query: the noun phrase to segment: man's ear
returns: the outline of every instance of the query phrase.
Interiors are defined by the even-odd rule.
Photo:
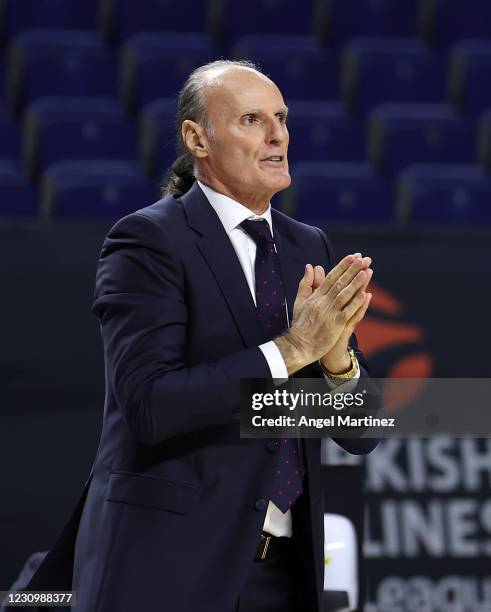
[[[191,120],[186,120],[182,122],[181,130],[182,138],[187,148],[194,157],[203,158],[208,156],[207,143],[203,128],[197,123]]]

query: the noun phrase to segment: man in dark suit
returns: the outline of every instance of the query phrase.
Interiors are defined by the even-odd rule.
[[[320,440],[241,439],[239,435],[239,382],[241,378],[286,378],[294,375],[323,378],[331,389],[367,375],[352,332],[365,313],[371,297],[366,288],[371,277],[370,258],[350,254],[335,267],[330,243],[321,230],[297,222],[270,208],[270,197],[289,185],[287,109],[277,86],[248,63],[219,61],[200,68],[190,76],[181,92],[178,121],[183,154],[176,160],[163,199],[120,220],[106,237],[99,262],[93,308],[100,321],[106,361],[106,398],[103,429],[97,455],[83,495],[66,527],[29,587],[74,588],[81,612],[233,612],[320,611],[323,585],[323,523]],[[353,454],[371,451],[374,441],[345,439],[338,442]]]

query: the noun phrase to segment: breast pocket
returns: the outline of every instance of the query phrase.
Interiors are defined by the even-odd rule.
[[[200,487],[189,483],[173,481],[150,475],[124,471],[112,471],[110,476],[106,501],[117,502],[146,507],[182,514],[187,514],[199,502],[200,494]]]

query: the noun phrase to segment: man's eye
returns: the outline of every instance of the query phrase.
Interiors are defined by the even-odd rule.
[[[254,123],[256,119],[257,118],[253,115],[246,115],[244,118],[244,123],[248,125],[250,125]]]

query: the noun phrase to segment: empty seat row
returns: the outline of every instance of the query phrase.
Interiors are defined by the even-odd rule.
[[[254,60],[277,83],[286,99],[336,100],[341,96],[351,110],[363,115],[380,102],[439,102],[452,101],[462,112],[475,115],[489,106],[491,97],[491,80],[487,77],[491,68],[491,42],[463,41],[452,49],[448,72],[445,57],[415,39],[356,39],[346,46],[341,56],[318,47],[313,37],[250,36],[239,41],[233,50],[232,56]],[[28,31],[16,36],[11,48],[6,93],[12,110],[17,111],[38,97],[64,95],[122,96],[127,110],[134,113],[153,100],[177,95],[186,77],[194,68],[216,58],[208,35],[143,33],[134,36],[124,45],[120,56],[102,43],[95,33],[79,31]]]
[[[31,105],[26,113],[24,120],[24,157],[29,175],[34,178],[50,165],[61,160],[98,158],[109,160],[137,160],[137,137],[135,125],[128,121],[121,107],[114,100],[101,98],[42,98]]]
[[[339,103],[292,101],[289,108],[288,128],[290,133],[289,158],[292,163],[300,161],[370,161],[378,173],[393,176],[412,163],[475,163],[491,170],[491,109],[484,113],[478,123],[459,115],[449,105],[403,104],[384,104],[376,106],[366,122],[351,114]],[[21,131],[0,106],[0,128],[4,137],[0,140],[0,157],[22,158],[29,176],[35,180],[47,167],[60,160],[99,158],[135,160],[139,158],[147,175],[158,178],[169,168],[176,155],[176,98],[166,98],[153,102],[141,111],[138,122],[129,121],[121,106],[111,98],[54,98],[40,98],[28,107],[24,115]]]
[[[372,168],[366,164],[310,163],[306,162],[295,165],[292,170],[293,186],[279,198],[281,208],[296,219],[304,222],[326,224],[353,224],[381,226],[388,224],[431,226],[472,226],[491,225],[491,176],[474,166],[432,164],[412,165],[400,174],[395,185],[374,173]]]
[[[374,173],[369,165],[357,163],[331,163],[305,162],[292,166],[293,187],[277,196],[275,205],[300,221],[323,224],[395,225],[446,226],[472,226],[491,225],[491,177],[474,166],[430,164],[409,166],[393,183]],[[43,176],[39,197],[28,183],[20,168],[14,162],[0,161],[0,216],[28,217],[38,215],[78,219],[116,219],[159,199],[159,186],[145,177],[136,162],[97,160],[84,161],[60,162],[51,166]]]
[[[0,216],[19,217],[52,216],[60,218],[95,219],[116,219],[159,199],[159,186],[144,175],[138,163],[121,160],[93,160],[60,162],[50,167],[44,175],[38,192],[33,188],[19,164],[11,160],[0,160]]]
[[[315,34],[321,43],[339,47],[356,36],[422,36],[443,49],[461,37],[484,38],[491,36],[491,7],[488,0],[353,0],[304,0],[298,3],[287,0],[249,0],[246,11],[242,0],[146,0],[142,3],[133,0],[22,0],[0,0],[0,35],[5,41],[20,31],[35,28],[100,29],[108,40],[121,41],[140,31],[174,32],[179,31],[206,32],[212,35],[216,43],[228,44],[245,35],[266,33],[271,34]]]
[[[369,119],[368,151],[370,160],[379,171],[389,175],[394,176],[411,163],[477,163],[477,143],[475,126],[470,120],[457,115],[451,107],[444,105],[392,104],[384,104],[375,108]]]
[[[69,96],[77,95],[118,96],[118,73],[115,53],[107,48],[95,33],[82,31],[62,31],[58,32],[28,31],[19,35],[12,45],[6,95],[11,109],[17,110],[39,97],[64,95]]]

